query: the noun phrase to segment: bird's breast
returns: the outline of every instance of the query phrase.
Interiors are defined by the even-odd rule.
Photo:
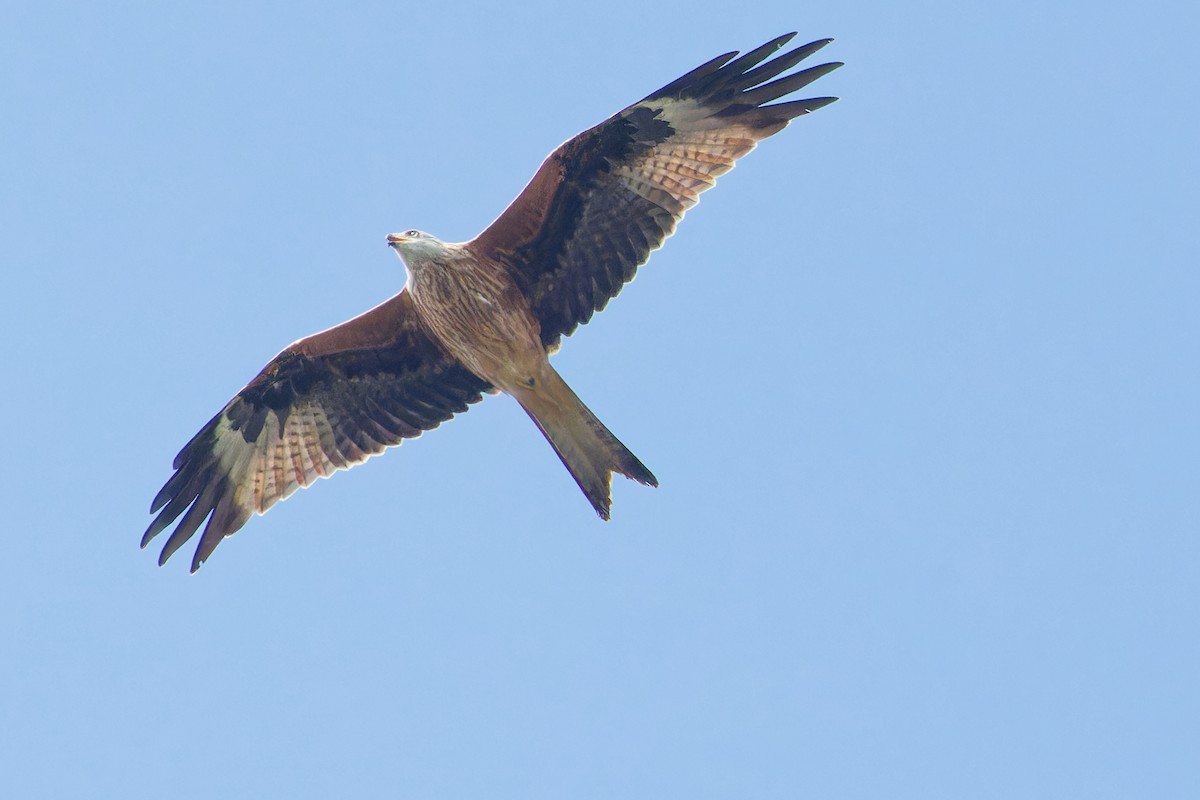
[[[450,264],[427,264],[413,272],[410,287],[415,308],[426,326],[450,353],[477,375],[502,389],[529,381],[546,361],[546,354],[540,340],[540,329],[526,299],[506,272],[497,266],[466,259],[459,259]]]

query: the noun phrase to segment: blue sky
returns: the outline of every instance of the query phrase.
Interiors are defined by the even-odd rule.
[[[11,3],[0,16],[3,263],[6,453],[0,464],[6,550],[0,592],[0,705],[7,734],[0,769],[11,797],[850,797],[879,798],[1194,797],[1200,795],[1198,358],[1197,11],[1187,4],[1010,3],[987,8],[946,2],[656,6],[619,0],[573,8],[542,2],[414,8],[394,3]],[[405,278],[383,236],[415,225],[450,240],[470,238],[506,205],[553,146],[716,54],[754,46],[786,30],[838,40],[820,55],[848,63],[812,89],[844,98],[765,143],[720,182],[624,293],[566,344],[554,362],[583,399],[662,481],[656,491],[618,480],[612,523],[600,523],[535,428],[509,398],[492,398],[435,432],[295,496],[224,543],[194,578],[182,554],[161,570],[136,545],[176,450],[284,344],[361,312],[397,291]]]

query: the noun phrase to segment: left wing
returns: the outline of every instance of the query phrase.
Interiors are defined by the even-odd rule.
[[[482,256],[507,265],[540,321],[542,342],[551,349],[608,302],[673,231],[689,207],[759,141],[781,130],[790,120],[833,102],[836,98],[822,97],[765,105],[803,87],[842,64],[827,63],[772,80],[830,42],[818,40],[761,64],[794,37],[788,33],[736,59],[736,52],[717,57],[557,148],[544,162],[526,188],[496,220],[467,246]]]
[[[160,566],[208,520],[190,567],[194,573],[224,537],[234,534],[254,514],[264,514],[272,505],[316,480],[352,466],[431,429],[478,401],[492,387],[442,350],[423,330],[406,290],[377,307],[344,324],[301,340],[282,351],[181,450],[173,464],[175,472],[152,502],[151,513],[159,512],[141,539],[142,548],[183,515],[159,556]]]

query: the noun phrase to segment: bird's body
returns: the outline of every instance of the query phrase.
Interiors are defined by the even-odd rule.
[[[426,240],[392,234],[389,241],[405,263],[409,273],[408,288],[417,314],[425,325],[451,354],[473,372],[501,390],[511,394],[515,388],[534,379],[548,363],[540,338],[540,326],[512,277],[498,264],[472,253],[469,244],[444,244],[416,231],[410,231]]]
[[[537,425],[602,519],[609,519],[611,502],[609,488],[612,472],[619,472],[646,485],[657,486],[657,478],[592,414],[550,364],[546,346],[542,344],[539,325],[525,297],[503,265],[471,250],[471,244],[446,244],[423,232],[412,230],[404,234],[393,234],[387,239],[406,264],[409,275],[408,289],[418,318],[451,355],[496,388],[514,397]]]
[[[143,536],[142,546],[179,519],[160,556],[161,564],[205,524],[192,564],[194,572],[222,539],[296,490],[431,429],[489,393],[501,391],[514,397],[543,433],[602,519],[609,518],[611,473],[619,473],[652,487],[658,481],[579,399],[548,361],[562,340],[607,303],[674,230],[688,208],[759,141],[781,130],[790,120],[833,102],[828,96],[770,104],[840,66],[836,62],[777,77],[829,42],[821,39],[769,60],[794,35],[789,33],[741,56],[732,52],[713,59],[555,149],[513,203],[474,240],[453,245],[416,229],[387,237],[409,270],[405,290],[365,314],[286,347],[183,448],[174,461],[175,472],[152,501],[151,512],[158,514]]]

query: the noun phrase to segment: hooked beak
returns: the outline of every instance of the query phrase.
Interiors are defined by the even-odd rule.
[[[405,243],[409,240],[402,235],[393,233],[388,235],[386,240],[389,246],[394,248]]]

